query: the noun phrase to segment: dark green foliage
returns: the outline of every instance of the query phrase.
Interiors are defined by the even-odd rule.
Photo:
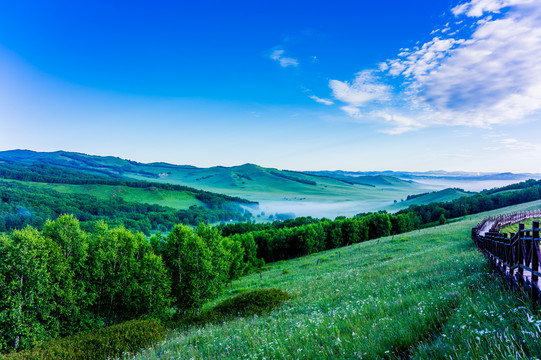
[[[326,219],[317,219],[310,217],[302,217],[281,222],[274,222],[270,224],[232,224],[219,227],[224,235],[227,235],[241,242],[247,252],[244,262],[256,268],[264,264],[257,264],[255,259],[263,260],[269,262],[287,259],[381,237],[413,230],[417,227],[419,220],[412,214],[394,215],[383,212],[364,214],[351,219],[340,217],[333,221]],[[254,259],[254,248],[257,254]],[[251,244],[252,238],[255,245]]]
[[[70,215],[64,215],[53,221],[47,221],[42,232],[31,227],[0,235],[0,334],[0,352],[17,351],[38,346],[52,339],[143,317],[167,320],[171,315],[171,303],[176,309],[177,314],[196,314],[204,302],[219,295],[227,283],[245,273],[248,264],[244,262],[245,253],[242,241],[222,237],[216,229],[204,224],[194,230],[184,225],[177,225],[166,239],[159,233],[149,241],[140,233],[133,233],[121,227],[111,229],[103,222],[98,222],[89,233],[82,230],[77,219]],[[252,239],[248,260],[253,261],[254,244]]]
[[[440,225],[442,225],[446,223],[447,221],[447,220],[444,214],[442,213],[440,216],[438,221]]]
[[[224,300],[213,309],[215,311],[225,316],[246,316],[264,313],[271,311],[292,297],[288,293],[282,290],[272,288],[274,289],[260,289],[247,292],[237,295],[235,297]]]
[[[317,185],[317,183],[315,181],[311,180],[301,179],[293,176],[285,175],[285,174],[273,171],[270,172],[270,173],[275,176],[283,178],[296,182],[304,184],[313,185]]]
[[[508,186],[502,189],[515,191],[500,191],[492,190],[487,192],[461,198],[447,202],[441,202],[424,205],[414,205],[395,214],[389,214],[384,211],[358,214],[353,218],[338,217],[333,221],[326,219],[316,219],[309,217],[303,217],[266,224],[257,224],[243,223],[223,225],[219,227],[225,236],[236,236],[241,242],[248,239],[248,235],[252,235],[257,248],[257,258],[270,262],[306,255],[311,253],[377,238],[407,232],[426,226],[444,225],[448,220],[462,216],[495,209],[520,203],[541,199],[541,181],[529,180],[523,183]],[[245,259],[246,263],[254,262]],[[253,248],[246,245],[246,249]]]
[[[30,350],[6,355],[0,355],[0,359],[5,360],[17,360],[21,359],[30,360],[60,360],[64,359],[85,360],[91,360],[112,358],[120,356],[127,351],[133,353],[163,339],[166,329],[155,320],[147,319],[149,320],[134,320],[89,332],[79,334],[56,340],[51,341]]]
[[[176,328],[184,326],[197,325],[203,325],[209,323],[214,323],[219,322],[236,317],[257,315],[269,312],[277,308],[285,301],[291,299],[291,296],[286,292],[280,289],[270,288],[272,289],[261,289],[248,291],[227,299],[223,301],[211,309],[203,311],[198,314],[193,314],[185,315],[176,320],[167,323],[167,328]]]

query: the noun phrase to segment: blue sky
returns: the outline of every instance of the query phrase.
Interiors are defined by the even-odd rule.
[[[541,143],[535,136],[541,129],[541,4],[536,0],[402,1],[278,1],[266,2],[244,1],[158,1],[151,3],[127,1],[82,3],[54,1],[5,2],[0,7],[0,150],[23,148],[39,151],[67,150],[100,155],[112,155],[143,162],[162,161],[200,166],[236,165],[248,162],[284,169],[307,170],[445,170],[541,172]]]

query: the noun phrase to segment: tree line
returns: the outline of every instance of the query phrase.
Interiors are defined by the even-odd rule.
[[[31,226],[0,235],[0,344],[0,352],[25,349],[48,340],[141,317],[167,319],[176,314],[196,312],[204,302],[218,295],[229,282],[250,271],[257,261],[254,250],[255,244],[222,237],[215,228],[202,224],[195,229],[182,225],[176,225],[167,237],[159,235],[149,240],[140,233],[134,233],[122,227],[110,228],[103,222],[98,222],[91,231],[82,231],[79,221],[71,215],[64,215],[53,221],[47,221],[41,231]]]
[[[351,218],[339,217],[334,220],[305,217],[267,224],[228,224],[219,227],[223,235],[242,242],[255,240],[257,257],[265,262],[270,262],[298,257],[325,250],[357,243],[384,236],[397,234],[417,229],[420,224],[419,218],[412,214],[406,214],[394,215],[384,211],[376,213],[364,214],[363,216]]]

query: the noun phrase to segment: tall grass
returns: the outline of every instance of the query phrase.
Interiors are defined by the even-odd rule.
[[[234,282],[223,297],[206,306],[210,308],[223,299],[248,290],[273,287],[282,289],[294,296],[278,309],[266,315],[241,317],[223,322],[177,329],[169,334],[165,340],[129,358],[140,359],[386,359],[402,358],[423,359],[523,359],[538,358],[541,353],[541,316],[522,293],[512,291],[501,278],[493,273],[484,257],[477,251],[470,237],[472,227],[483,217],[493,212],[471,217],[455,223],[364,243],[292,260],[273,263],[269,271],[245,277]],[[499,211],[504,212],[541,207],[540,201]]]

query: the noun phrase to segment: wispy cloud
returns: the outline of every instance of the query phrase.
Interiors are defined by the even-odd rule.
[[[524,141],[520,141],[514,138],[507,137],[493,141],[498,145],[484,148],[486,150],[492,151],[505,150],[524,150],[530,152],[534,152],[537,154],[541,153],[541,144]]]
[[[411,130],[418,128],[424,127],[425,125],[413,118],[397,114],[390,113],[386,112],[377,112],[373,114],[374,117],[383,119],[386,122],[392,125],[392,128],[386,129],[381,130],[381,132],[391,135],[398,135]]]
[[[322,98],[317,97],[319,96],[311,95],[310,98],[319,103],[329,106],[334,104],[334,102],[328,99]]]
[[[341,108],[353,117],[358,117],[360,113],[367,114],[369,105],[372,109],[373,120],[378,121],[378,117],[386,122],[395,124],[396,128],[386,133],[398,134],[429,125],[461,125],[486,127],[526,120],[541,112],[541,18],[541,0],[470,0],[451,9],[454,19],[435,32],[433,39],[409,49],[400,49],[396,58],[381,63],[377,69],[367,70],[357,74],[353,84],[332,79],[329,84],[335,98],[347,104]],[[385,116],[381,116],[373,102],[390,99],[394,109],[386,105]],[[398,81],[399,85],[394,88],[386,85]],[[408,116],[388,114],[405,114],[400,109],[407,109]]]
[[[462,39],[448,38],[435,38],[416,49],[404,53],[397,59],[389,61],[389,75],[402,76],[407,82],[407,87],[412,103],[427,105],[432,112],[433,121],[443,124],[485,126],[516,121],[541,109],[541,25],[541,2],[534,2],[530,0],[474,0],[458,6],[452,10],[456,16],[464,15],[475,18],[487,15],[476,26],[470,37]],[[508,9],[498,16],[504,8]]]
[[[284,56],[285,50],[279,49],[278,50],[274,50],[270,55],[271,59],[276,61],[279,62],[280,66],[285,67],[293,66],[296,67],[299,65],[298,60],[293,58],[287,57]]]
[[[347,104],[347,105],[340,108],[353,117],[359,117],[361,114],[361,108],[367,104],[374,101],[382,102],[387,101],[390,97],[390,93],[391,87],[379,81],[376,75],[376,72],[372,70],[367,70],[356,74],[354,81],[352,83],[344,82],[337,80],[330,80],[329,85],[332,91],[333,97],[338,100]]]
[[[474,0],[458,5],[451,10],[455,16],[465,14],[470,17],[480,17],[487,13],[499,13],[501,9],[515,5],[526,4],[530,4],[535,2],[537,0]]]

